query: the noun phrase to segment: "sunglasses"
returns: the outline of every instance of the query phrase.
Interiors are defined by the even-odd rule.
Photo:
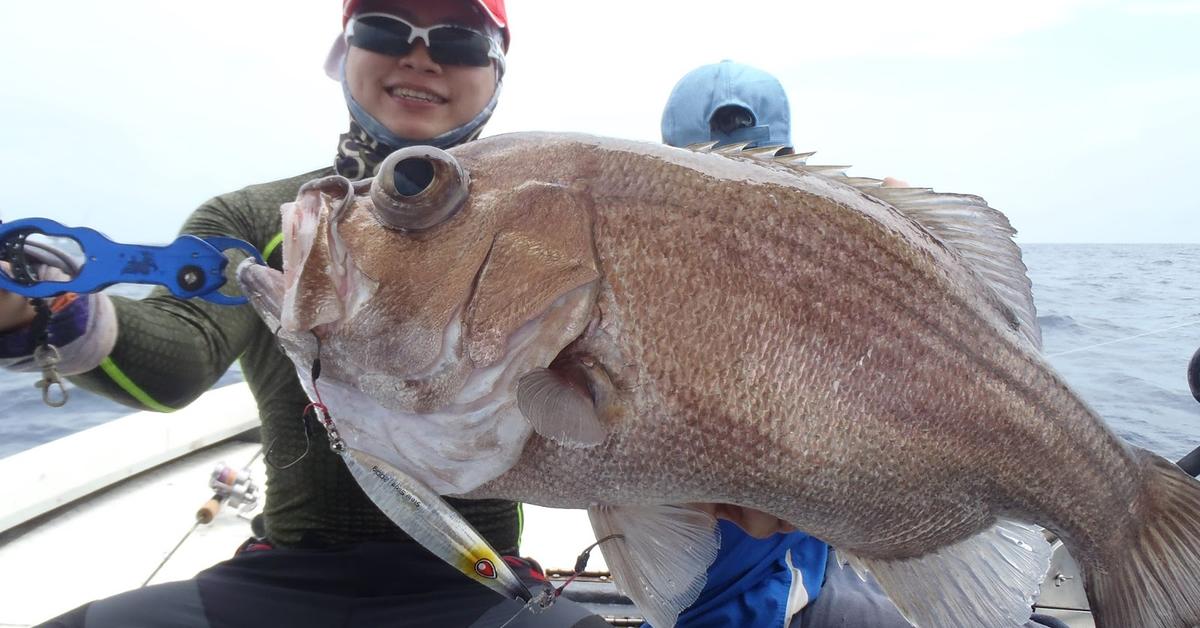
[[[438,64],[480,67],[486,67],[495,59],[502,62],[502,53],[497,49],[495,40],[483,32],[460,25],[440,24],[424,28],[416,26],[395,15],[383,13],[366,13],[355,16],[348,24],[346,32],[348,44],[369,51],[399,58],[410,53],[417,38],[423,41],[432,60]]]

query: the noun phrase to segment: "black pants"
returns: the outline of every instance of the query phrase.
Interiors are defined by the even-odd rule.
[[[95,601],[41,625],[53,628],[196,628],[333,627],[346,628],[398,626],[420,628],[496,628],[515,615],[522,606],[469,579],[414,543],[366,543],[339,549],[274,549],[241,553],[198,574],[194,579],[151,586]],[[610,628],[604,620],[563,597],[549,609],[537,615],[525,612],[505,628]],[[528,564],[513,568],[534,591],[541,586],[536,573]]]

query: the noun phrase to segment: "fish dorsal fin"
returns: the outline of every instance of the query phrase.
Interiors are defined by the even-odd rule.
[[[752,142],[739,142],[711,148],[711,152],[726,155],[738,156],[744,154],[747,148]]]
[[[843,179],[848,178],[844,172],[852,166],[846,165],[811,165],[807,164],[794,166],[794,169],[808,173],[817,174],[828,177],[838,179]]]
[[[839,179],[844,183],[865,192],[879,188],[883,185],[883,180],[865,177],[850,177],[848,176],[843,179]]]
[[[863,177],[851,177],[846,174],[847,165],[815,165],[805,163],[811,152],[765,158],[738,145],[715,150],[708,144],[699,152],[715,152],[728,156],[783,166],[796,171],[820,175],[850,186],[867,195],[887,203],[917,223],[962,257],[997,297],[1003,310],[1002,314],[1022,336],[1040,350],[1042,345],[1040,328],[1037,322],[1030,281],[1018,247],[1012,238],[1015,232],[1006,216],[991,207],[981,197],[964,194],[939,193],[927,188],[884,187],[881,180]]]
[[[710,141],[708,142],[704,142],[691,144],[685,147],[688,150],[700,153],[707,153],[712,152],[712,149],[717,145],[718,141]]]
[[[617,584],[643,614],[646,621],[656,628],[673,628],[680,612],[695,602],[704,586],[708,568],[715,559],[720,543],[720,534],[714,517],[695,509],[678,505],[624,506],[594,505],[587,510],[597,539],[604,539],[612,535],[622,536],[601,543],[600,548]]]
[[[848,185],[867,195],[889,204],[920,225],[965,259],[972,268],[996,295],[1020,334],[1037,348],[1041,350],[1041,332],[1037,322],[1030,281],[1018,247],[1012,239],[1015,232],[1006,216],[991,207],[981,197],[964,194],[938,193],[929,188],[885,187],[879,179],[847,176],[845,171],[850,166],[795,164],[778,157],[770,161],[804,172],[818,174]]]
[[[812,157],[815,153],[815,151],[806,151],[808,152],[793,153],[785,155],[778,155],[772,160],[774,163],[778,163],[786,165],[804,165],[808,158]]]
[[[1018,332],[1037,348],[1041,349],[1041,332],[1037,321],[1030,280],[1019,248],[1013,240],[1015,231],[1004,214],[988,206],[985,200],[977,196],[964,194],[938,193],[926,188],[864,187],[860,178],[858,184],[850,183],[865,194],[888,203],[919,224],[964,258],[1011,312],[1010,320],[1014,322]]]
[[[777,156],[779,152],[785,148],[783,145],[769,145],[752,148],[746,148],[741,151],[741,155],[749,156],[758,159],[771,159]]]

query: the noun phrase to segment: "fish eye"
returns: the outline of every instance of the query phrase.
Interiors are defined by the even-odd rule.
[[[393,181],[398,194],[409,197],[416,196],[428,188],[433,181],[434,175],[434,167],[427,159],[412,157],[398,162],[393,169]]]
[[[459,210],[467,198],[469,178],[454,157],[442,150],[428,146],[414,146],[395,151],[384,160],[370,187],[373,214],[385,227],[403,231],[418,231],[431,228],[447,220]]]

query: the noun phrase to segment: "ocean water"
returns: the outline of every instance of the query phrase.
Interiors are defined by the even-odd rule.
[[[1023,246],[1043,333],[1045,354],[1066,380],[1122,437],[1174,460],[1200,445],[1200,405],[1190,396],[1185,377],[1186,364],[1200,343],[1200,245],[1078,245],[1032,244]],[[58,409],[44,406],[35,387],[38,375],[0,372],[0,458],[129,413],[130,409],[72,386],[69,404]],[[142,286],[116,286],[116,293],[135,297],[146,292]],[[226,385],[242,379],[236,365],[219,382]]]
[[[1034,285],[1034,297],[1043,334],[1043,353],[1074,389],[1127,441],[1176,460],[1200,445],[1200,404],[1191,396],[1186,379],[1187,364],[1200,343],[1200,245],[1062,245],[1038,244],[1024,246],[1024,258]]]

